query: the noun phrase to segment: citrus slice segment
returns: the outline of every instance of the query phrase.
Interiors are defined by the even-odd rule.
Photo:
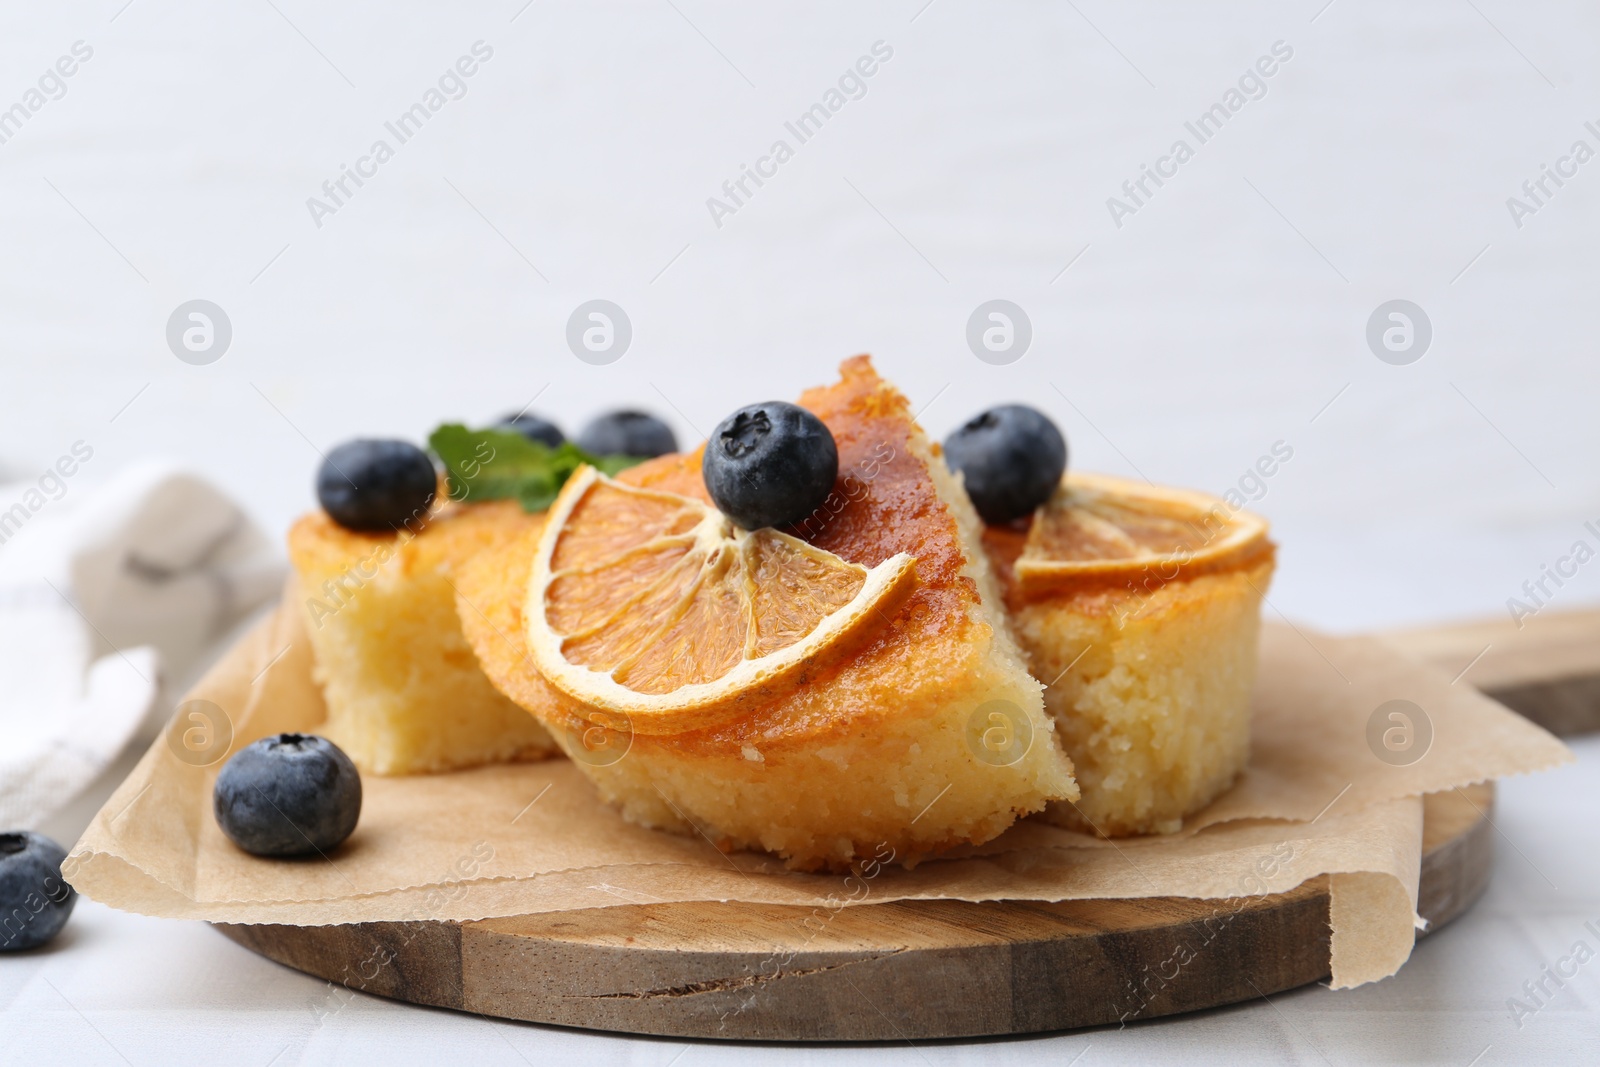
[[[1025,596],[1082,585],[1132,581],[1146,585],[1226,567],[1270,548],[1265,519],[1202,493],[1093,474],[1070,472],[1049,500],[1035,514],[1015,570],[1019,589]]]
[[[639,733],[676,731],[710,723],[754,702],[780,695],[783,688],[884,620],[915,583],[914,558],[903,552],[869,569],[772,529],[743,531],[713,507],[687,497],[622,484],[587,466],[571,477],[552,506],[534,555],[525,614],[529,652],[545,680],[570,697],[595,708],[626,713]]]

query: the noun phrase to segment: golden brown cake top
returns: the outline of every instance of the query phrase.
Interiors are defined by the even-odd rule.
[[[798,402],[828,425],[839,451],[839,473],[832,496],[810,517],[785,531],[847,560],[871,567],[902,551],[917,558],[919,580],[926,586],[943,589],[959,584],[965,562],[954,517],[944,505],[922,461],[909,461],[914,451],[930,448],[913,419],[907,398],[877,374],[867,355],[858,355],[840,365],[841,381],[806,391]],[[712,503],[700,474],[704,444],[691,452],[664,456],[620,473],[617,480],[642,487],[665,490]]]
[[[367,567],[398,555],[405,572],[456,567],[482,551],[503,545],[523,533],[537,534],[543,523],[542,514],[528,514],[515,501],[493,501],[467,505],[447,503],[416,532],[374,533],[350,530],[338,524],[321,509],[302,516],[290,529],[288,543],[291,564],[303,575],[337,573],[355,566]]]
[[[829,426],[840,451],[840,473],[833,494],[818,512],[789,531],[848,560],[872,566],[903,550],[916,556],[919,587],[848,656],[809,677],[805,686],[732,723],[675,738],[679,748],[749,740],[758,744],[847,730],[861,719],[880,714],[911,714],[941,702],[943,693],[960,690],[987,650],[974,615],[979,597],[975,583],[961,573],[966,561],[955,516],[940,498],[925,459],[932,447],[913,421],[907,399],[877,375],[866,356],[844,362],[839,383],[806,392],[800,402]],[[582,710],[557,694],[532,667],[523,638],[523,608],[535,538],[531,536],[469,568],[461,583],[463,626],[491,680],[513,699],[548,716],[579,722]],[[689,453],[664,456],[623,472],[618,481],[708,500],[700,473],[701,448]]]

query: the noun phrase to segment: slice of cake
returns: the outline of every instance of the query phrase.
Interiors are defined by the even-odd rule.
[[[1084,793],[1076,804],[1054,804],[1046,816],[1052,822],[1110,836],[1177,831],[1184,817],[1200,809],[1231,785],[1249,758],[1251,699],[1256,670],[1260,606],[1273,574],[1275,552],[1264,520],[1207,495],[1073,471],[1024,532],[1003,526],[986,529],[985,543],[1005,591],[1011,621],[1036,677],[1046,683],[1045,700]]]
[[[386,775],[437,772],[489,763],[546,757],[556,749],[547,731],[488,682],[462,632],[456,609],[455,575],[473,557],[539,529],[543,519],[508,501],[446,506],[415,533],[367,533],[346,529],[320,510],[301,518],[289,533],[289,549],[314,655],[316,679],[323,686],[329,713],[324,733],[344,750],[364,772]]]
[[[1051,801],[1078,798],[1072,772],[1004,617],[971,506],[911,414],[907,401],[859,356],[843,364],[840,383],[806,393],[800,404],[823,420],[837,444],[840,477],[824,506],[784,534],[720,527],[701,477],[701,453],[665,456],[624,472],[612,483],[581,475],[569,482],[545,532],[480,558],[463,576],[459,608],[466,633],[492,681],[546,724],[600,792],[634,822],[704,835],[723,849],[760,848],[780,854],[794,867],[844,869],[868,860],[910,862],[958,844],[984,842]],[[537,668],[534,655],[549,656],[547,599],[556,580],[570,583],[559,617],[569,658],[607,665],[609,680],[642,679],[634,696],[575,698],[583,685]],[[769,636],[776,653],[817,641],[817,653],[779,664],[729,696],[717,686],[764,656]],[[621,560],[640,569],[636,585],[585,581]],[[673,585],[686,565],[728,593],[702,597],[702,584]],[[678,659],[690,674],[678,689],[660,681]],[[632,493],[641,510],[602,513]],[[569,550],[575,524],[598,534]],[[848,614],[835,639],[817,635]],[[641,633],[644,649],[616,658]],[[744,568],[735,582],[723,567]]]

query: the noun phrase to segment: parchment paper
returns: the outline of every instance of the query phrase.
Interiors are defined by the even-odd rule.
[[[1314,876],[1331,873],[1334,986],[1343,987],[1387,977],[1407,959],[1412,944],[1421,854],[1422,794],[1551,766],[1572,758],[1560,741],[1471,689],[1369,640],[1342,640],[1271,625],[1264,630],[1252,763],[1236,787],[1174,835],[1107,842],[1028,820],[994,841],[915,868],[870,865],[859,879],[793,873],[769,855],[718,852],[706,840],[633,827],[601,803],[582,775],[565,759],[403,779],[365,776],[362,821],[353,837],[328,857],[293,861],[257,859],[234,848],[211,817],[211,786],[221,761],[202,768],[180,760],[163,736],[96,816],[63,868],[80,892],[116,907],[151,915],[225,922],[312,925],[388,920],[461,920],[643,903],[730,900],[815,907],[926,898],[1049,900],[1162,896],[1235,899],[1287,890]],[[314,730],[326,715],[298,612],[281,609],[235,648],[189,695],[219,705],[232,721],[234,750],[258,737],[286,730]],[[1377,706],[1395,698],[1413,701],[1433,727],[1427,754],[1404,767],[1380,760],[1368,742],[1368,722]]]

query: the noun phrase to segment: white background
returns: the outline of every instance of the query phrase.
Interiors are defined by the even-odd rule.
[[[0,12],[0,108],[10,107],[79,39],[95,54],[0,150],[0,460],[12,477],[32,477],[81,439],[96,449],[71,493],[142,457],[178,457],[234,493],[276,537],[307,506],[318,453],[353,435],[423,436],[442,419],[486,420],[529,403],[573,431],[599,409],[628,404],[661,412],[688,444],[735,406],[828,380],[839,358],[869,350],[941,435],[987,403],[1021,399],[1047,409],[1067,432],[1075,465],[1223,492],[1279,440],[1295,450],[1258,502],[1283,545],[1272,610],[1336,631],[1505,612],[1507,601],[1600,519],[1596,233],[1600,160],[1587,165],[1518,228],[1505,202],[1600,121],[1600,16],[1578,4],[1311,2],[1273,5],[933,4],[720,5],[698,0],[611,5],[238,2],[10,5]],[[1593,748],[1585,765],[1504,791],[1502,859],[1491,897],[1388,984],[1349,995],[1310,989],[1267,1005],[1108,1035],[1054,1039],[1051,1059],[1154,1056],[1157,1047],[1243,1059],[1352,1062],[1392,1055],[1507,1063],[1556,1052],[1594,1058],[1593,976],[1518,1034],[1502,1002],[1596,915],[1594,849],[1546,820],[1594,809]],[[308,1039],[310,981],[256,961],[203,928],[120,917],[86,904],[65,947],[0,968],[0,988],[25,1039],[0,1057],[170,1058],[434,1058],[445,1047],[509,1058],[491,1023],[366,1001]],[[358,157],[477,40],[494,56],[337,214],[314,226],[305,201]],[[1156,158],[1280,39],[1294,56],[1137,214],[1114,226],[1105,201]],[[705,203],[733,178],[881,39],[894,57],[720,229]],[[1032,348],[1010,367],[981,364],[964,341],[968,314],[997,296],[1021,304],[1033,322]],[[1432,347],[1409,367],[1380,363],[1364,341],[1368,315],[1393,297],[1416,301],[1433,322]],[[568,314],[597,296],[627,309],[635,339],[620,362],[590,367],[565,347]],[[233,344],[216,364],[187,366],[166,347],[167,316],[195,297],[216,301],[232,319]],[[592,1054],[665,1065],[679,1048],[500,1026],[527,1057]],[[927,1058],[1038,1057],[1028,1043],[922,1050]],[[1599,563],[1555,593],[1559,608],[1600,598]]]

